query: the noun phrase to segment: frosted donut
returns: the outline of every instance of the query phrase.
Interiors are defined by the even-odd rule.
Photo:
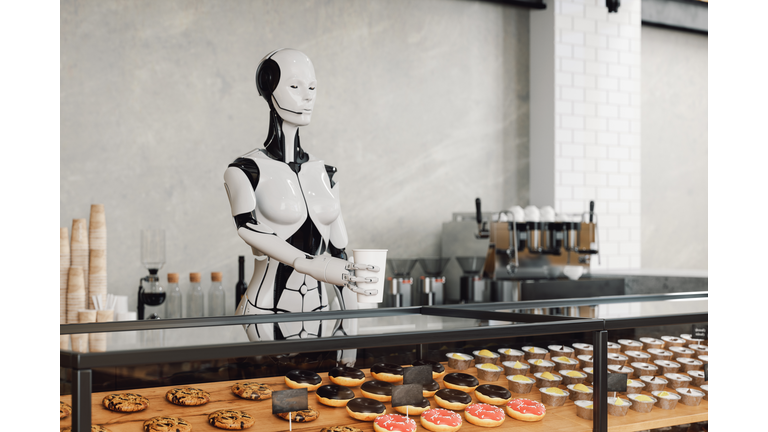
[[[322,385],[322,378],[317,373],[306,370],[292,370],[285,374],[285,382],[287,386],[294,389],[305,388],[309,391],[314,391]]]
[[[356,398],[349,401],[346,406],[346,410],[351,417],[357,420],[364,421],[372,421],[377,417],[386,413],[386,406],[381,402],[373,399],[365,398]]]
[[[415,405],[406,405],[394,407],[395,410],[400,413],[410,415],[419,415],[425,411],[431,408],[430,403],[426,398],[422,398],[422,400],[419,404]]]
[[[416,422],[408,417],[396,414],[389,414],[376,417],[373,423],[375,432],[414,432],[417,427]]]
[[[404,370],[400,365],[387,363],[377,363],[372,366],[370,370],[372,377],[377,380],[391,383],[395,383],[403,381],[404,375]]]
[[[433,432],[454,432],[460,429],[462,425],[462,416],[452,411],[440,408],[435,408],[426,411],[420,415],[420,419],[421,425],[425,428]]]
[[[360,369],[352,367],[342,366],[333,368],[329,371],[328,376],[332,383],[349,387],[356,387],[365,382],[365,374]]]
[[[436,392],[434,398],[438,405],[443,408],[455,410],[464,410],[472,401],[472,397],[464,391],[445,388],[447,389],[442,389]]]
[[[320,386],[315,392],[317,400],[323,405],[335,407],[344,407],[351,400],[355,398],[355,395],[353,391],[347,387],[334,384]]]
[[[511,399],[512,395],[508,389],[497,385],[487,384],[478,386],[475,390],[475,395],[480,402],[493,405],[503,405]]]
[[[415,366],[426,365],[430,365],[432,368],[433,379],[437,379],[442,377],[446,374],[446,370],[444,366],[440,362],[429,360],[417,360],[411,365]]]
[[[392,395],[393,384],[383,381],[374,380],[372,381],[368,381],[362,384],[361,388],[361,392],[364,397],[377,400],[383,402],[387,402],[391,401]]]
[[[505,410],[509,416],[518,420],[532,422],[542,420],[546,413],[546,407],[540,402],[528,399],[519,398],[509,401],[505,406]]]
[[[449,373],[443,377],[443,382],[446,388],[454,389],[459,390],[466,392],[470,392],[474,391],[479,384],[479,380],[475,377],[471,375],[463,373]]]
[[[482,403],[476,403],[468,406],[465,410],[465,416],[468,422],[479,426],[488,427],[496,427],[502,424],[506,417],[504,410],[496,406]]]

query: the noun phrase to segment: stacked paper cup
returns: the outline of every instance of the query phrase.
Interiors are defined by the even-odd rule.
[[[66,322],[69,324],[79,322],[78,311],[81,310],[86,302],[83,268],[78,266],[73,266],[69,268],[68,274],[67,295],[66,301],[67,305],[67,318]]]
[[[70,255],[69,232],[68,228],[62,226],[60,229],[60,324],[67,324],[67,292],[70,263]],[[60,349],[68,350],[70,341],[69,335],[60,335]]]
[[[72,337],[73,350],[79,352],[85,353],[89,352],[90,335],[86,333],[81,334],[73,334]],[[82,309],[78,311],[78,323],[92,323],[96,322],[97,316],[97,311],[90,309]]]
[[[89,308],[94,308],[92,297],[96,295],[100,296],[103,305],[106,301],[107,288],[106,257],[106,222],[103,204],[93,204],[90,211],[89,232],[88,244],[89,250],[88,294],[89,304]]]
[[[106,345],[107,333],[91,333],[89,336],[89,348],[90,352],[106,352]],[[113,321],[114,314],[114,310],[110,309],[104,310],[96,310],[96,322],[108,322]]]
[[[88,231],[86,219],[73,219],[72,233],[70,245],[71,249],[71,267],[80,267],[84,276],[84,293],[83,304],[74,309],[75,314],[78,310],[86,308],[89,303],[88,298],[89,253],[88,238]],[[68,310],[70,305],[68,304]],[[72,321],[76,323],[78,321]]]

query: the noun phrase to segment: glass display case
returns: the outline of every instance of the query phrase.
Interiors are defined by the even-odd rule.
[[[524,423],[508,417],[503,427],[514,422],[515,430],[533,430],[546,422],[559,430],[636,431],[708,420],[706,399],[693,406],[678,403],[674,409],[653,408],[648,414],[631,410],[623,416],[609,415],[609,397],[626,398],[626,392],[610,393],[608,375],[625,372],[608,366],[616,363],[612,351],[617,341],[691,334],[693,327],[707,329],[707,292],[598,297],[501,303],[486,303],[400,308],[387,308],[293,314],[238,316],[60,325],[60,334],[107,333],[106,352],[84,353],[61,350],[59,359],[62,371],[61,400],[71,404],[72,415],[62,420],[61,426],[72,425],[74,431],[90,431],[91,424],[102,424],[114,432],[140,430],[143,421],[157,415],[181,415],[193,424],[193,430],[218,430],[207,423],[207,413],[223,408],[244,409],[259,415],[259,431],[288,430],[290,425],[272,415],[269,402],[238,399],[229,389],[234,382],[252,380],[268,383],[276,390],[285,389],[283,377],[290,369],[314,369],[327,385],[327,372],[341,362],[352,363],[370,376],[369,368],[376,363],[395,363],[407,366],[421,359],[441,362],[449,372],[457,372],[447,365],[449,352],[470,353],[484,348],[494,352],[507,348],[588,345],[592,346],[592,420],[579,417],[575,401],[569,400],[561,406],[548,407],[542,423]],[[144,411],[127,415],[112,412],[100,406],[104,395],[121,392],[147,394],[152,404]],[[163,400],[166,391],[174,386],[191,386],[208,389],[212,395],[210,403],[200,407],[178,407]],[[370,429],[371,425],[348,417],[346,410],[318,405],[310,392],[309,404],[321,411],[311,430],[341,424]],[[242,327],[250,325],[273,326],[279,339],[249,342]],[[530,393],[511,396],[541,400],[541,393],[535,388]],[[498,380],[486,383],[509,387],[504,372]],[[485,430],[466,421],[460,430]],[[474,374],[475,367],[461,371]],[[707,341],[694,341],[706,348]]]

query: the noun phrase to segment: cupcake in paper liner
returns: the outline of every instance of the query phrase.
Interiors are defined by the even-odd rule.
[[[681,364],[670,360],[657,360],[659,359],[653,361],[653,365],[654,364],[659,367],[659,375],[665,375],[669,373],[675,373],[680,372]]]
[[[592,355],[584,354],[580,355],[577,355],[577,359],[580,363],[580,367],[583,369],[587,367],[593,367],[594,360]]]
[[[643,345],[643,350],[646,351],[653,348],[656,349],[663,349],[665,344],[663,340],[655,338],[649,337],[642,337],[638,339]]]
[[[692,381],[692,379],[689,375],[685,374],[677,373],[668,373],[664,374],[664,378],[668,381],[667,387],[672,389],[683,388],[687,388]]]
[[[633,375],[634,371],[631,367],[618,365],[608,365],[608,369],[609,373],[620,373],[626,375],[627,379],[628,379]]]
[[[576,412],[577,416],[583,419],[588,420],[593,420],[593,402],[590,400],[578,400],[573,403],[576,405]]]
[[[492,363],[483,363],[481,364],[476,364],[477,378],[481,380],[488,381],[494,381],[498,380],[504,368]]]
[[[620,353],[621,351],[621,347],[622,346],[617,343],[611,342],[607,342],[607,351],[610,353]]]
[[[537,359],[544,359],[548,353],[548,350],[543,348],[530,346],[525,346],[521,348],[524,353],[524,360]]]
[[[576,370],[570,370],[565,369],[557,372],[562,376],[562,382],[564,385],[579,384],[584,383],[588,375],[584,372]]]
[[[630,366],[635,370],[633,375],[635,378],[639,378],[642,376],[653,376],[658,374],[659,369],[657,365],[641,362],[633,362]]]
[[[704,394],[703,400],[708,400],[708,385],[706,384],[700,386],[701,389]]]
[[[502,365],[504,367],[504,371],[505,375],[526,375],[530,370],[530,366],[524,361],[511,361],[507,362],[503,362]]]
[[[631,409],[640,413],[649,413],[658,400],[654,397],[643,394],[631,394],[627,396],[632,400]]]
[[[691,370],[686,372],[687,375],[691,377],[691,385],[698,387],[702,387],[706,381],[705,380],[705,375],[704,371],[698,370]]]
[[[473,351],[475,365],[487,363],[498,364],[500,356],[500,354],[491,351],[486,349],[481,350]]]
[[[698,406],[705,395],[703,391],[695,389],[689,388],[678,388],[674,390],[681,396],[680,402],[685,405],[690,406]]]
[[[591,344],[581,343],[574,343],[573,346],[575,353],[577,357],[581,355],[588,355],[592,356],[593,354],[593,347]]]
[[[634,379],[628,379],[627,382],[627,394],[636,394],[641,393],[644,388],[645,388],[645,384],[640,380]]]
[[[624,365],[627,363],[628,357],[619,353],[607,353],[607,364],[610,365]]]
[[[555,363],[551,361],[543,359],[529,359],[528,362],[531,367],[531,370],[534,374],[540,372],[553,372]]]
[[[465,370],[469,368],[473,359],[474,358],[470,355],[462,353],[447,353],[446,355],[448,359],[448,367],[457,370]]]
[[[633,350],[629,350],[622,353],[628,357],[628,362],[631,363],[637,362],[650,363],[652,362],[650,354],[641,351]]]
[[[550,345],[546,348],[549,350],[551,359],[557,357],[562,357],[575,358],[575,350],[570,347],[562,345]]]
[[[661,338],[664,343],[664,348],[669,350],[671,346],[677,346],[681,347],[685,345],[686,341],[680,337],[674,336],[662,336]]]
[[[520,394],[527,394],[531,392],[535,383],[535,379],[522,375],[507,375],[508,386],[509,390],[513,393]]]
[[[536,388],[556,387],[562,383],[562,377],[556,374],[549,372],[539,372],[533,374],[536,379]]]
[[[688,345],[688,348],[694,350],[696,354],[694,355],[708,355],[708,347],[704,345],[696,344],[691,344],[693,345]]]
[[[579,365],[579,361],[573,358],[565,356],[557,356],[553,357],[550,357],[550,360],[555,363],[555,368],[558,370],[573,370],[577,369]]]
[[[541,402],[546,406],[563,406],[568,398],[570,393],[566,390],[563,390],[556,387],[547,387],[545,388],[540,388],[539,390],[541,394]]]
[[[698,370],[703,368],[703,362],[697,359],[681,357],[674,360],[681,365],[680,372],[687,372],[693,370]]]
[[[662,349],[653,349],[653,348],[646,351],[650,354],[652,360],[671,360],[674,356],[673,352]]]
[[[650,392],[658,390],[664,390],[668,383],[666,379],[656,376],[643,376],[639,378],[645,385],[645,391]]]
[[[593,388],[582,384],[573,384],[567,386],[569,393],[569,399],[573,401],[584,400],[592,400],[593,396]]]
[[[614,416],[625,416],[632,404],[629,400],[618,397],[607,397],[607,414]]]
[[[586,376],[584,383],[592,385],[594,376],[593,373],[593,368],[591,367],[586,367],[582,369]]]
[[[662,409],[669,410],[675,409],[678,402],[681,398],[681,396],[675,393],[664,390],[660,391],[652,391],[653,396],[657,399],[655,406]]]
[[[522,351],[510,348],[502,348],[497,351],[500,355],[500,361],[501,363],[509,361],[524,361],[524,354]]]
[[[673,352],[673,357],[677,358],[684,357],[690,358],[694,358],[695,351],[689,348],[682,346],[673,346],[668,348],[669,351]]]
[[[642,342],[636,340],[626,339],[619,339],[618,342],[622,349],[622,353],[623,351],[626,355],[626,351],[641,351],[643,347]]]

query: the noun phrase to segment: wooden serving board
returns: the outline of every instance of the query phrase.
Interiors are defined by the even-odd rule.
[[[202,389],[210,393],[210,402],[204,405],[187,407],[172,404],[165,399],[166,391],[177,386],[136,389],[124,392],[137,393],[150,400],[149,409],[134,413],[117,413],[105,409],[101,402],[104,397],[115,392],[94,393],[92,397],[92,424],[104,426],[114,432],[140,432],[144,421],[155,416],[167,416],[180,417],[191,423],[193,432],[222,430],[209,425],[207,421],[208,414],[221,409],[243,410],[257,419],[256,424],[248,430],[255,432],[280,432],[289,430],[289,422],[272,414],[271,398],[264,401],[252,401],[239,398],[231,392],[231,386],[240,380],[194,384],[188,386]],[[690,407],[678,403],[675,410],[664,410],[654,407],[651,413],[642,414],[631,410],[623,417],[608,416],[609,431],[629,432],[708,420],[708,401],[702,401],[699,407]],[[498,430],[505,430],[512,428],[520,432],[558,431],[587,432],[592,430],[592,421],[577,417],[575,404],[569,400],[562,407],[547,407],[547,415],[540,422],[523,422],[508,417]],[[371,422],[360,422],[350,417],[345,408],[328,407],[317,402],[314,392],[309,392],[309,406],[320,412],[318,419],[309,423],[291,423],[291,430],[299,432],[318,432],[324,427],[340,425],[354,426],[366,432],[374,430]],[[275,391],[288,389],[282,376],[254,380],[267,384]],[[461,431],[472,432],[488,431],[488,428],[476,426],[464,420]],[[540,394],[535,386],[530,394],[513,394],[513,397],[521,397],[540,401]],[[494,384],[507,387],[507,379],[502,375],[499,380],[494,382],[480,380],[480,384]],[[445,365],[447,373],[460,372],[476,375],[474,367],[463,371],[454,370]],[[418,416],[411,415],[417,424],[417,431],[428,431],[420,425]],[[71,425],[71,418],[67,417],[60,422],[62,427]],[[325,373],[320,373],[324,384],[332,384]],[[400,414],[386,402],[387,413]],[[63,402],[72,404],[70,395],[60,397]],[[357,397],[362,397],[360,387],[352,388]],[[428,398],[433,408],[439,407],[433,398]],[[372,379],[369,370],[363,370],[367,379]],[[477,397],[473,394],[473,402],[477,402]],[[442,389],[442,379],[438,379]]]

